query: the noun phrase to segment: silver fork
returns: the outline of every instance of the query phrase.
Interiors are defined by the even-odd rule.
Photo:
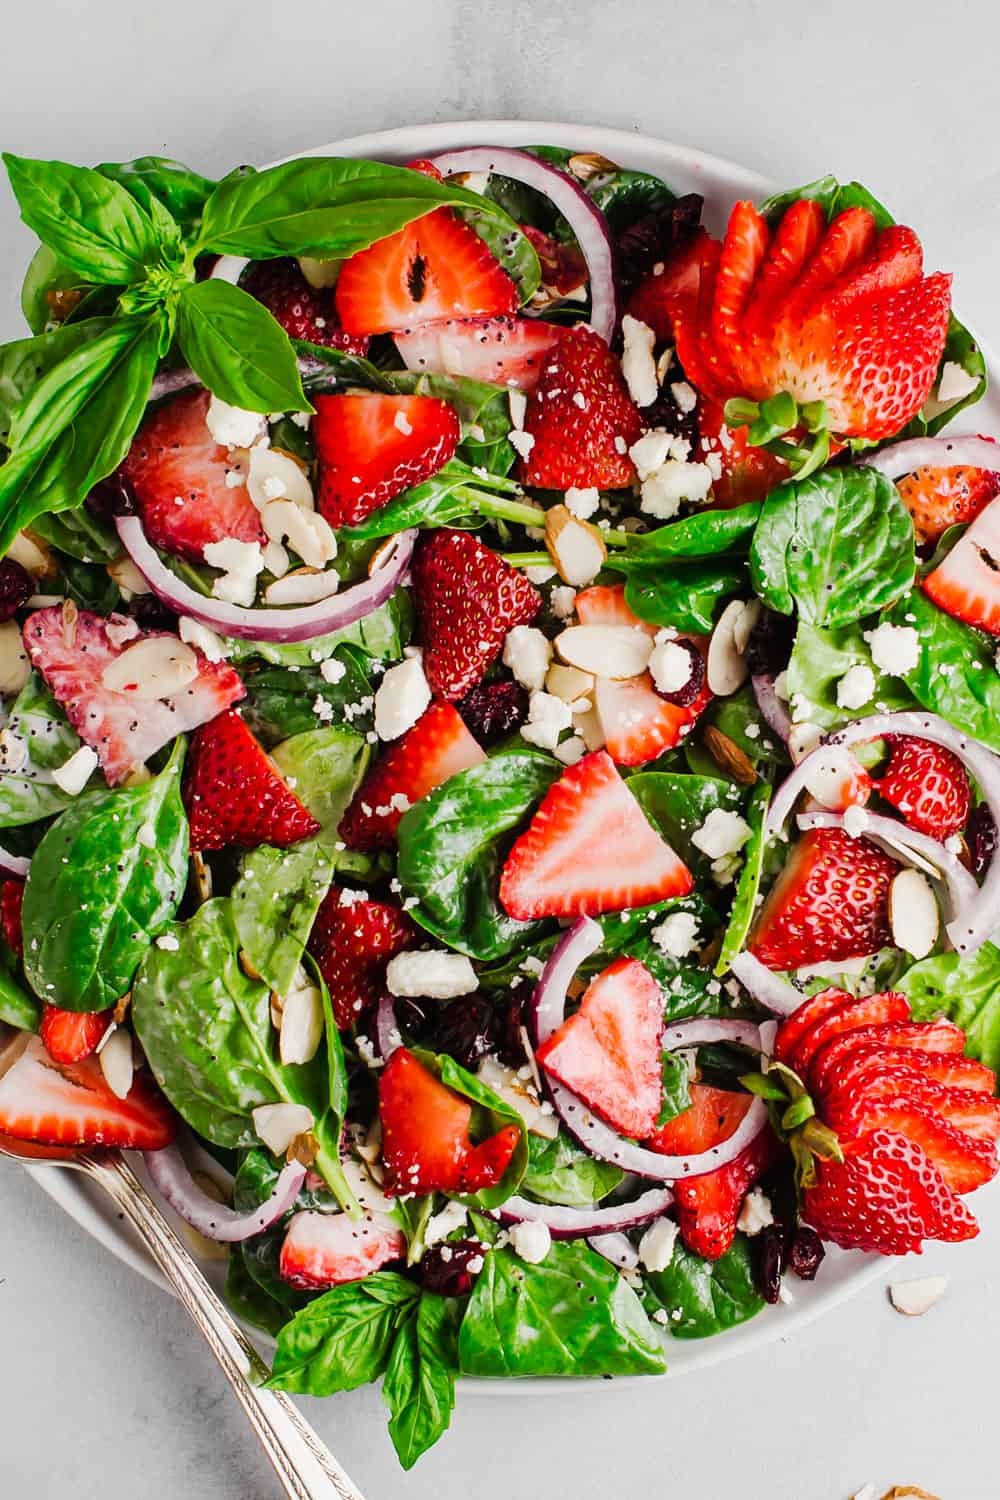
[[[115,1151],[45,1147],[0,1135],[0,1154],[33,1165],[51,1164],[80,1171],[107,1192],[138,1232],[195,1323],[232,1386],[286,1494],[294,1500],[363,1500],[360,1492],[286,1394],[260,1388],[270,1372],[226,1306],[221,1301],[121,1154]]]

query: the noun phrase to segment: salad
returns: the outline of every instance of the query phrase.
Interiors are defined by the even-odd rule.
[[[448,1428],[457,1376],[611,1376],[662,1372],[674,1341],[721,1334],[822,1275],[825,1245],[894,1256],[978,1233],[969,1195],[997,1173],[1000,927],[1000,451],[992,437],[939,435],[986,390],[983,355],[951,310],[951,277],[924,273],[920,241],[860,185],[826,178],[758,204],[735,203],[721,239],[702,226],[702,200],[592,154],[480,147],[401,165],[312,157],[213,181],[158,157],[95,168],[5,157],[23,219],[40,239],[22,293],[31,335],[0,348],[0,843],[0,1135],[55,1144],[102,1144],[140,1151],[156,1189],[228,1265],[228,1298],[241,1317],[276,1336],[273,1385],[320,1396],[382,1378],[392,1443],[407,1468]]]

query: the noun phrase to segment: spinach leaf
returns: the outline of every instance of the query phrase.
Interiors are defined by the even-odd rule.
[[[183,356],[205,386],[226,402],[252,411],[309,411],[313,409],[302,388],[295,352],[285,331],[261,303],[240,288],[222,279],[210,279],[183,287],[178,304],[177,337]]]
[[[923,1022],[944,1014],[967,1032],[967,1051],[995,1071],[1000,1070],[1000,948],[988,941],[975,952],[965,956],[950,952],[920,961],[894,982],[892,987],[907,995],[915,1018]]]
[[[747,574],[745,565],[738,561],[663,562],[648,567],[622,561],[621,554],[616,553],[607,566],[626,573],[625,599],[628,605],[639,618],[659,626],[671,626],[680,631],[710,633],[713,628],[716,609],[719,603],[735,595],[747,592]]]
[[[366,771],[370,755],[370,749],[363,736],[349,728],[329,726],[291,737],[275,748],[272,757],[279,770],[294,788],[296,794],[322,826],[318,840],[331,847],[336,843],[338,825]]]
[[[509,499],[491,492],[493,488],[513,489],[514,485],[501,477],[477,474],[459,459],[452,459],[428,480],[403,492],[375,511],[358,526],[348,529],[346,533],[351,540],[364,540],[391,535],[413,526],[434,527],[490,519],[506,520],[523,525],[536,524],[540,518],[539,512],[523,500]]]
[[[155,201],[167,209],[185,234],[191,233],[199,221],[203,205],[215,187],[215,183],[174,160],[153,156],[146,156],[123,163],[102,163],[96,169],[100,174],[122,186],[148,211]]]
[[[280,1302],[254,1281],[243,1258],[241,1246],[234,1246],[230,1255],[225,1286],[225,1300],[240,1319],[267,1332],[276,1337],[289,1318],[289,1312]]]
[[[904,427],[901,437],[935,435],[961,411],[982,399],[987,389],[987,374],[985,358],[968,329],[951,313],[935,391],[946,364],[956,364],[967,374],[975,379],[976,384],[967,395],[956,401],[942,405],[933,394],[918,414]]]
[[[699,878],[709,876],[711,860],[692,843],[692,837],[711,812],[719,808],[737,812],[742,806],[742,792],[722,778],[674,773],[641,771],[628,778],[628,789],[639,803],[647,818]]]
[[[588,1207],[604,1198],[622,1183],[625,1174],[613,1164],[599,1161],[577,1145],[561,1126],[558,1134],[553,1140],[529,1134],[528,1141],[529,1164],[520,1188],[521,1193],[540,1201],[578,1207]]]
[[[657,1128],[661,1127],[689,1108],[692,1102],[690,1090],[691,1076],[687,1061],[684,1057],[666,1051],[661,1053],[661,1066],[662,1088],[661,1104],[657,1119]]]
[[[613,232],[619,234],[638,219],[653,214],[662,214],[677,200],[675,194],[662,180],[650,174],[619,167],[596,174],[585,183],[585,190],[604,214]]]
[[[303,382],[306,391],[323,393],[339,388],[357,387],[392,395],[396,390],[395,380],[402,372],[387,373],[362,356],[331,347],[313,344],[303,340],[292,339],[293,348],[304,361]]]
[[[311,1294],[295,1288],[280,1277],[280,1255],[286,1232],[288,1215],[239,1246],[245,1271],[253,1284],[283,1310],[283,1322],[311,1299]],[[274,1191],[283,1162],[278,1161],[261,1147],[247,1151],[236,1173],[233,1188],[233,1202],[238,1211],[247,1212],[259,1207]],[[303,1183],[290,1211],[311,1210],[330,1213],[337,1208],[336,1199],[324,1188],[313,1189]]]
[[[50,779],[52,769],[65,763],[81,745],[79,738],[66,720],[63,711],[52,697],[38,673],[32,673],[12,706],[7,734],[18,737],[26,745],[27,757],[17,771],[0,771],[0,827],[11,827],[32,823],[61,811],[74,800]]]
[[[995,667],[996,642],[944,612],[919,587],[897,604],[887,617],[894,623],[907,625],[916,630],[921,644],[918,664],[903,680],[918,705],[944,716],[956,727],[1000,753],[1000,678]]]
[[[421,1294],[417,1285],[394,1272],[379,1271],[360,1281],[337,1286],[311,1301],[280,1331],[269,1387],[322,1397],[370,1383],[386,1370],[398,1329]]]
[[[531,752],[500,753],[448,780],[404,813],[398,828],[398,877],[409,894],[418,896],[421,904],[410,913],[422,926],[457,950],[484,961],[494,960],[533,940],[544,928],[544,923],[516,921],[501,910],[496,895],[501,839],[525,818],[560,774],[559,763],[547,755]]]
[[[764,1302],[755,1288],[749,1243],[744,1235],[737,1235],[732,1247],[718,1260],[709,1261],[688,1250],[679,1239],[676,1243],[670,1264],[665,1271],[645,1274],[646,1306],[660,1306],[670,1314],[666,1326],[675,1338],[698,1338],[710,1336],[748,1320],[763,1308]]]
[[[527,1265],[507,1250],[491,1250],[470,1298],[459,1334],[460,1365],[464,1373],[483,1376],[601,1376],[663,1372],[665,1362],[660,1341],[636,1294],[612,1265],[581,1242],[554,1242],[543,1263]]]
[[[331,707],[333,720],[349,722],[354,729],[363,734],[371,728],[373,717],[371,709],[358,710],[358,705],[373,698],[373,684],[368,671],[368,659],[356,647],[337,647],[336,655],[345,672],[336,684],[328,682],[317,669],[271,667],[248,675],[246,682],[248,693],[245,707],[257,735],[270,745],[314,730],[317,723],[317,700]]]
[[[298,666],[309,667],[329,658],[341,645],[353,645],[370,658],[380,660],[394,660],[399,658],[410,638],[412,625],[412,609],[407,591],[400,589],[369,615],[334,632],[299,643],[273,643],[232,638],[227,640],[227,656],[236,664],[255,659],[290,668]]]
[[[787,765],[788,759],[785,748],[762,716],[751,686],[747,683],[728,697],[713,699],[706,710],[702,722],[717,728],[736,744],[756,767],[771,764]],[[685,742],[685,752],[698,743],[690,737]],[[709,762],[715,772],[719,769],[710,756]]]
[[[834,628],[852,623],[893,602],[912,585],[915,570],[913,524],[895,486],[877,471],[866,468],[827,468],[802,480],[792,480],[778,487],[766,498],[752,543],[750,561],[754,590],[770,608],[787,615],[797,607],[800,617],[815,626]]]
[[[108,330],[112,319],[92,318],[81,322],[62,325],[34,337],[17,340],[0,346],[0,442],[7,444],[13,414],[38,380],[63,359]]]
[[[41,1008],[37,999],[26,991],[15,973],[13,955],[5,942],[0,944],[0,1023],[26,1030],[37,1031],[41,1018]]]
[[[624,553],[617,556],[616,561],[644,567],[652,567],[667,561],[712,557],[733,552],[746,552],[761,514],[762,502],[754,501],[729,509],[700,511],[649,532],[629,535]]]
[[[437,208],[446,205],[486,212],[506,224],[506,216],[481,196],[417,172],[370,161],[324,157],[301,158],[246,177],[226,179],[219,184],[205,204],[197,250],[262,258],[296,254],[343,260]]]
[[[461,210],[461,217],[483,241],[493,256],[517,285],[521,305],[528,304],[541,283],[541,268],[538,255],[530,239],[519,226],[496,218],[493,204],[485,199],[483,207]]]
[[[850,207],[864,207],[874,215],[878,229],[893,225],[894,220],[888,211],[863,185],[854,180],[842,185],[834,176],[828,175],[811,183],[772,196],[759,206],[761,214],[774,224],[793,203],[802,198],[818,202],[824,210],[829,221]]]
[[[37,516],[32,523],[32,531],[73,560],[85,564],[105,564],[119,557],[123,551],[116,532],[84,505],[73,511]],[[105,583],[112,582],[103,568]],[[65,558],[62,564],[65,572]]]
[[[765,853],[764,823],[772,789],[766,782],[758,782],[749,797],[745,815],[752,831],[750,840],[744,847],[744,862],[737,886],[715,971],[716,975],[725,974],[745,944],[755,912]]]
[[[184,744],[179,740],[163,772],[144,785],[89,794],[80,798],[56,820],[36,849],[26,884],[22,917],[26,975],[35,992],[48,1002],[73,1011],[100,1011],[114,1004],[127,990],[138,966],[154,937],[168,926],[181,900],[187,877],[188,829],[179,791]]]
[[[401,1466],[408,1471],[421,1455],[439,1439],[448,1428],[454,1404],[457,1357],[455,1353],[456,1302],[432,1292],[423,1291],[415,1307],[402,1323],[390,1353],[383,1385],[383,1398],[390,1411],[389,1432]]]
[[[97,171],[56,161],[32,160],[4,153],[3,158],[23,220],[61,260],[92,282],[126,286],[144,278],[149,265],[159,258],[164,248],[163,230],[125,189]],[[179,246],[179,232],[165,208],[163,212],[176,233],[171,249]]]
[[[825,729],[842,726],[857,717],[857,713],[840,707],[837,701],[837,684],[852,665],[863,664],[872,670],[876,683],[871,711],[906,709],[917,706],[915,698],[902,680],[881,674],[874,664],[860,624],[836,630],[823,630],[800,620],[788,669],[788,689],[796,718],[801,721],[812,722]],[[908,601],[903,601],[899,607],[908,606]]]

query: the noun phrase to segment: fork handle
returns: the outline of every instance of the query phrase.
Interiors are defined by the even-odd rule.
[[[139,1233],[204,1337],[244,1409],[282,1485],[284,1493],[293,1500],[362,1500],[362,1495],[285,1393],[262,1389],[258,1383],[268,1377],[269,1370],[124,1159],[116,1153],[98,1161],[83,1156],[78,1164],[109,1193]]]

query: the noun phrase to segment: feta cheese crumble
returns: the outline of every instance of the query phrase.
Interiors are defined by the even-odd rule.
[[[664,1216],[655,1220],[644,1232],[639,1242],[638,1251],[640,1261],[646,1270],[652,1272],[662,1272],[668,1268],[672,1260],[679,1227],[675,1221]]]
[[[584,488],[570,487],[565,492],[564,501],[568,510],[579,519],[588,520],[598,509],[600,505],[600,491],[596,488]]]
[[[52,770],[51,775],[53,781],[67,796],[77,796],[83,791],[91,775],[98,765],[98,757],[93,748],[83,745],[66,762]]]
[[[771,1201],[761,1189],[754,1189],[747,1194],[737,1221],[737,1228],[742,1232],[752,1237],[774,1223]]]
[[[691,836],[692,843],[712,860],[720,860],[739,853],[751,836],[751,828],[739,814],[717,807],[711,811],[703,823]]]
[[[530,694],[528,720],[521,726],[520,733],[523,739],[543,749],[555,750],[562,732],[572,726],[573,714],[571,707],[559,698],[543,691],[535,691]]]
[[[552,659],[553,649],[551,643],[541,630],[527,625],[520,625],[511,629],[506,636],[503,652],[503,662],[510,669],[518,683],[531,693],[542,689]]]
[[[860,663],[851,667],[837,683],[837,702],[839,707],[852,711],[859,709],[871,701],[876,689],[876,681],[873,671],[866,664]]]
[[[886,622],[872,630],[864,632],[864,638],[870,649],[875,666],[882,672],[892,675],[901,676],[916,668],[920,660],[920,641],[918,633],[912,626],[899,626]]]
[[[650,936],[658,948],[667,955],[678,958],[683,958],[699,947],[699,926],[697,918],[692,913],[680,911],[671,914],[661,923],[651,930]]]
[[[551,1234],[546,1224],[528,1220],[511,1225],[508,1231],[509,1242],[514,1251],[521,1259],[530,1264],[536,1264],[543,1261],[551,1248]]]
[[[386,741],[396,740],[415,724],[430,704],[432,695],[423,669],[422,652],[407,657],[386,671],[374,695],[374,727],[379,738]]]
[[[212,394],[206,415],[206,426],[215,442],[225,447],[251,448],[266,432],[265,417],[260,413],[248,411],[229,404]]]
[[[623,350],[621,361],[622,372],[631,397],[636,406],[640,408],[649,406],[656,400],[659,390],[654,356],[655,332],[646,324],[626,313],[622,320]]]
[[[389,992],[394,996],[448,999],[471,993],[478,989],[478,978],[470,961],[466,956],[440,950],[412,950],[396,955],[387,966],[386,981]]]

